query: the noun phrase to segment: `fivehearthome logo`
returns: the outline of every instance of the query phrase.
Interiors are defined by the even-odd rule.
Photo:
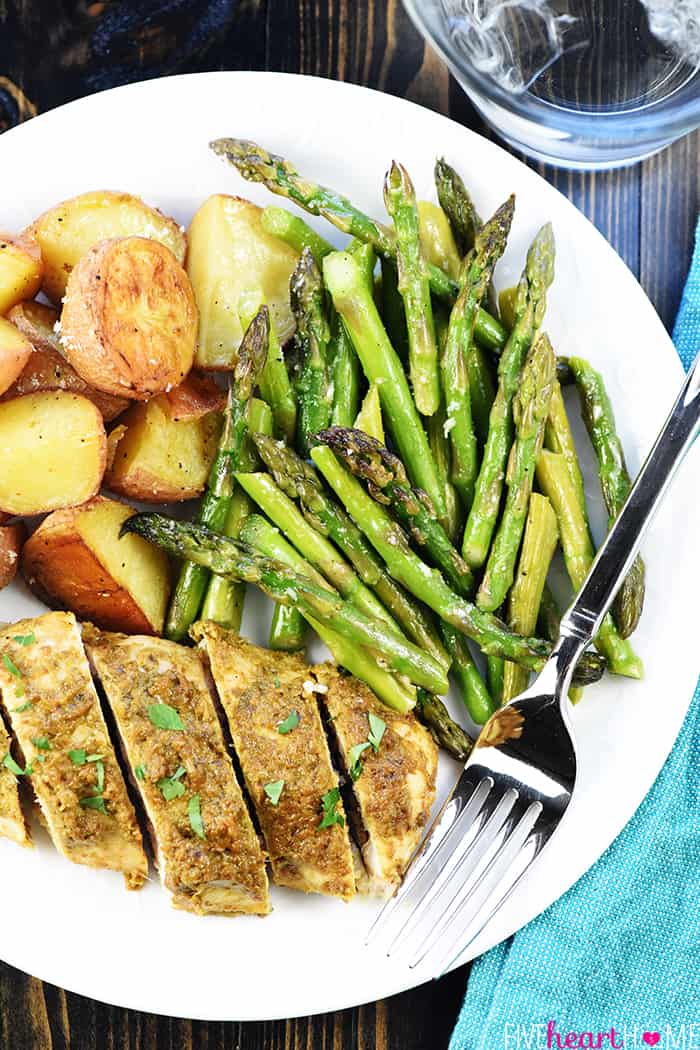
[[[587,1050],[646,1050],[653,1048],[660,1050],[700,1050],[700,1021],[673,1026],[649,1025],[614,1025],[603,1030],[599,1025],[576,1026],[570,1023],[551,1020],[543,1023],[523,1024],[506,1022],[503,1032],[503,1050]]]

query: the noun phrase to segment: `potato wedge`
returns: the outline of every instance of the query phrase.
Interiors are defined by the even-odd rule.
[[[0,232],[0,315],[4,315],[13,307],[24,300],[31,299],[36,295],[41,285],[43,270],[42,256],[37,242],[30,234],[13,235]]]
[[[33,352],[33,346],[27,339],[12,323],[4,318],[0,317],[0,395],[4,394],[15,382],[19,377]]]
[[[186,378],[184,382],[164,395],[167,400],[167,411],[171,419],[177,422],[196,420],[214,411],[219,412],[223,411],[226,401],[226,392],[210,377],[203,373],[193,371]]]
[[[80,377],[60,353],[52,350],[34,350],[17,381],[7,390],[0,400],[5,401],[27,394],[41,391],[62,390],[79,394],[91,401],[97,408],[105,422],[111,422],[127,409],[131,402],[124,398],[119,398],[93,389]]]
[[[40,216],[28,230],[37,240],[44,261],[43,292],[58,305],[65,293],[68,278],[73,268],[86,252],[98,242],[118,237],[137,236],[152,238],[168,247],[180,262],[185,263],[186,239],[183,231],[175,221],[133,195],[110,191],[96,191],[83,194],[58,204]]]
[[[19,558],[26,533],[25,524],[18,522],[8,525],[0,526],[0,590],[8,586],[16,574],[19,563]]]
[[[138,501],[159,503],[176,502],[195,498],[202,494],[216,450],[222,417],[217,413],[210,413],[200,418],[178,421],[170,417],[166,396],[162,395],[145,404],[134,405],[121,419],[117,429],[121,433],[108,457],[109,464],[104,480],[105,486],[114,492]]]
[[[197,309],[188,276],[170,250],[158,242],[140,236],[102,242],[89,250],[74,268],[69,279],[61,321],[61,346],[70,363],[88,384],[104,392],[137,400],[146,400],[181,383],[192,367],[197,337]]]
[[[69,610],[105,629],[140,634],[161,634],[169,593],[169,576],[167,556],[135,535],[118,538],[122,523],[135,512],[132,508],[113,500],[99,496],[82,506],[58,511],[48,516],[24,545],[21,561],[21,571],[30,588],[49,606]]]
[[[261,296],[269,307],[281,344],[292,335],[295,325],[289,302],[289,280],[298,258],[293,249],[264,230],[261,223],[261,208],[250,202],[233,196],[213,195],[198,209],[189,228],[187,266],[200,315],[200,323],[196,363],[200,367],[222,370],[230,369],[235,363],[235,355],[243,334],[238,302],[245,294]]]
[[[0,404],[0,508],[8,513],[19,515],[33,515],[83,503],[98,491],[106,465],[106,436],[102,417],[93,403],[79,395],[62,391],[48,391],[26,395]]]
[[[35,301],[27,301],[13,307],[7,314],[8,319],[21,331],[37,350],[53,350],[60,353],[60,314],[54,308]]]

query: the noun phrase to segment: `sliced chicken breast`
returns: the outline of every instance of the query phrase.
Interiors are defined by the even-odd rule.
[[[337,742],[338,752],[352,786],[361,826],[356,831],[369,880],[368,891],[382,895],[389,894],[399,882],[425,828],[435,798],[438,750],[431,736],[412,714],[402,715],[384,706],[365,684],[351,676],[343,674],[330,664],[320,664],[310,669],[320,688],[318,696],[328,715],[330,728]]]
[[[56,612],[18,622],[0,632],[0,688],[4,709],[30,772],[28,777],[55,847],[74,863],[123,872],[128,888],[140,888],[148,876],[148,865],[137,820],[109,737],[81,641],[80,629],[73,614]]]
[[[301,891],[320,893],[348,899],[355,894],[353,863],[345,814],[320,717],[309,669],[300,656],[261,649],[208,621],[194,626],[191,633],[205,651],[231,733],[247,788],[263,832],[275,882]]]
[[[0,718],[0,836],[7,838],[22,846],[31,846],[32,843],[21,806],[17,776],[11,767],[14,763],[10,752],[10,739]]]
[[[267,914],[270,910],[265,858],[237,782],[199,653],[163,639],[107,633],[85,626],[84,637],[89,656],[115,718],[124,753],[140,793],[151,827],[153,846],[161,879],[175,907],[199,914]]]

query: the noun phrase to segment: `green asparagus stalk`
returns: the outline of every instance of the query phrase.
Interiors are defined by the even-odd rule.
[[[269,234],[279,238],[292,247],[300,256],[306,247],[310,249],[318,266],[320,266],[324,257],[334,250],[333,246],[324,238],[314,230],[301,218],[292,214],[285,209],[274,206],[268,206],[262,210],[261,222],[263,229]]]
[[[538,621],[547,574],[558,542],[558,529],[556,516],[548,499],[537,493],[533,493],[530,498],[528,514],[516,577],[510,592],[507,605],[507,620],[511,629],[524,636],[532,635],[538,628]],[[528,685],[528,673],[516,664],[507,661],[504,671],[502,702],[506,703],[522,692]],[[559,633],[557,616],[557,623],[552,636],[550,624],[544,636],[553,642],[557,640]]]
[[[404,713],[412,708],[417,700],[414,686],[380,667],[373,654],[356,645],[307,614],[306,619],[329,649],[335,661],[367,684],[386,705]],[[242,540],[260,553],[288,566],[306,576],[320,587],[329,587],[324,579],[286,540],[275,527],[257,514],[252,514],[246,523],[242,532]]]
[[[269,333],[269,311],[262,306],[249,326],[239,347],[238,358],[228,396],[220,442],[207,482],[207,488],[199,510],[198,522],[218,532],[224,528],[233,496],[233,473],[236,469],[247,430],[247,418],[249,402],[267,356]],[[166,637],[177,642],[185,637],[190,626],[197,617],[206,589],[209,574],[206,567],[186,561],[182,567],[171,600],[165,628]]]
[[[539,231],[528,253],[525,269],[518,288],[515,323],[499,363],[499,378],[497,394],[491,409],[488,436],[476,485],[474,501],[469,512],[463,542],[463,555],[471,568],[479,568],[485,563],[498,517],[507,459],[513,436],[512,402],[525,356],[531,344],[545,310],[546,292],[553,278],[554,258],[554,241],[551,227],[548,223]]]
[[[566,461],[562,455],[544,449],[540,454],[537,465],[537,480],[541,490],[549,499],[556,513],[559,526],[562,547],[568,574],[575,591],[580,589],[592,564],[594,553],[587,522],[581,510],[576,489],[572,482]],[[605,655],[610,672],[640,679],[643,675],[642,663],[633,651],[628,641],[621,638],[609,613],[603,621],[595,641],[596,648]]]
[[[499,294],[499,314],[502,321],[509,331],[514,327],[516,316],[516,302],[518,294],[518,286],[516,285],[502,290]]]
[[[353,425],[355,429],[360,430],[384,444],[385,439],[384,430],[381,412],[381,404],[378,385],[371,384],[363,401]],[[334,422],[333,426],[340,426],[341,424]]]
[[[421,689],[417,689],[417,700],[414,712],[417,718],[428,728],[437,744],[445,749],[456,759],[461,762],[466,762],[474,747],[474,742],[462,728],[450,716],[443,702],[437,697]]]
[[[473,422],[479,448],[484,449],[488,437],[490,413],[495,397],[496,390],[491,365],[481,347],[472,342],[467,351],[466,358],[470,395],[471,407]]]
[[[343,552],[365,584],[373,589],[379,599],[408,637],[431,655],[447,669],[449,665],[449,657],[442,646],[432,625],[422,608],[395,582],[361,531],[341,506],[327,494],[313,466],[304,461],[291,449],[262,435],[254,436],[261,458],[273,476],[279,488],[291,499],[299,501],[306,520],[318,532],[327,537]]]
[[[538,611],[536,628],[538,633],[552,642],[556,642],[560,633],[561,614],[556,600],[548,584],[546,582],[543,587]]]
[[[431,201],[419,200],[417,204],[421,245],[426,260],[449,275],[453,280],[458,280],[461,266],[461,259],[450,224],[445,213],[439,205]]]
[[[461,513],[461,507],[457,493],[450,480],[451,468],[451,451],[448,438],[445,434],[446,417],[444,408],[441,406],[433,416],[426,419],[427,437],[443,492],[445,507],[444,527],[453,544],[460,533],[462,520]]]
[[[377,257],[372,246],[356,238],[350,242],[347,248],[348,253],[353,256],[358,266],[367,290],[373,295],[375,290],[374,279]]]
[[[416,406],[422,415],[431,416],[437,410],[440,400],[440,388],[437,347],[432,309],[429,275],[420,240],[418,212],[414,188],[407,171],[394,161],[385,179],[384,190],[385,205],[394,225],[399,291],[403,299],[408,331],[410,377]]]
[[[411,395],[403,368],[387,337],[373,299],[363,282],[361,273],[354,258],[347,253],[333,253],[324,260],[324,277],[336,309],[341,316],[355,348],[368,381],[379,386],[383,413],[414,484],[424,490],[432,501],[440,518],[444,518],[445,510],[442,490],[424,430]]]
[[[572,482],[576,490],[582,510],[587,515],[583,480],[578,460],[578,456],[561,389],[561,384],[556,382],[553,389],[545,432],[544,447],[551,451],[562,454],[565,458]]]
[[[308,450],[315,434],[329,424],[332,408],[332,394],[329,370],[329,351],[330,333],[321,274],[309,249],[305,249],[290,281],[290,298],[297,325],[296,338],[301,348],[301,369],[298,382],[299,414],[299,441],[302,448]]]
[[[362,486],[338,461],[331,450],[324,446],[316,446],[312,451],[312,459],[340,500],[383,559],[391,575],[446,622],[468,637],[472,638],[483,652],[513,660],[531,669],[539,670],[552,649],[549,644],[538,638],[521,638],[513,633],[494,615],[482,610],[450,590],[439,571],[428,566],[413,552],[402,529],[390,517],[387,512],[366,493]],[[577,680],[596,681],[602,674],[606,663],[593,653],[585,653],[579,662],[575,674]]]
[[[616,429],[613,408],[602,377],[587,361],[573,356],[569,361],[581,401],[582,415],[597,457],[600,481],[611,527],[622,508],[631,488],[631,482],[626,465],[623,447]],[[637,627],[643,608],[645,592],[645,567],[642,559],[638,556],[617,594],[613,604],[612,613],[621,636],[625,638],[629,637]]]
[[[492,612],[502,605],[514,580],[516,561],[525,526],[537,459],[542,448],[555,380],[555,355],[548,337],[543,333],[535,341],[528,354],[522,372],[519,386],[513,400],[513,412],[515,427],[515,439],[510,453],[506,475],[507,492],[505,506],[491,549],[486,568],[477,597],[477,605]]]
[[[311,214],[324,217],[342,232],[370,244],[380,257],[396,259],[396,247],[392,231],[370,218],[358,209],[346,198],[334,191],[303,178],[289,161],[249,141],[223,137],[209,144],[213,151],[235,167],[244,178],[250,181],[263,183],[270,191],[291,200]],[[505,345],[507,334],[499,322],[485,311],[481,309],[475,328],[477,337],[483,345],[489,348],[500,348]],[[430,265],[429,269],[431,292],[452,302],[458,293],[457,283],[440,269]]]
[[[406,641],[383,621],[368,618],[350,602],[342,599],[334,592],[316,585],[306,576],[296,573],[283,564],[258,554],[251,548],[235,540],[221,536],[197,524],[173,520],[154,512],[135,514],[126,522],[121,534],[134,532],[172,555],[185,558],[204,566],[213,572],[256,585],[279,604],[294,605],[304,615],[308,614],[353,642],[381,656],[387,667],[438,695],[447,691],[447,680],[440,664],[417,647]]]
[[[269,340],[267,357],[258,380],[261,396],[272,410],[276,431],[287,440],[293,441],[296,431],[297,409],[296,397],[288,375],[287,367],[272,317],[270,317]],[[239,305],[239,314],[246,329],[263,303],[258,294],[243,298]]]
[[[332,425],[350,426],[355,419],[360,401],[360,389],[362,378],[362,371],[360,363],[351,341],[337,312],[333,309],[331,321],[331,340],[329,348],[333,381],[333,398],[331,416]]]
[[[452,672],[457,682],[461,698],[470,717],[476,724],[483,725],[496,708],[476,665],[466,640],[452,625],[443,622],[440,626],[441,635],[452,660]]]
[[[477,441],[473,423],[467,357],[472,341],[477,312],[492,276],[494,267],[504,251],[514,212],[515,199],[512,195],[477,233],[473,249],[466,258],[461,279],[461,291],[452,309],[446,342],[442,358],[442,379],[447,409],[447,423],[452,451],[452,481],[467,507],[471,506],[477,472]]]
[[[396,519],[407,528],[416,543],[423,546],[452,589],[458,594],[469,596],[473,589],[474,581],[471,572],[440,523],[436,518],[434,510],[425,494],[411,487],[401,461],[379,442],[361,431],[339,428],[332,428],[317,434],[317,442],[330,448],[355,476],[366,482],[371,496],[380,503],[389,505]]]
[[[408,334],[403,301],[398,288],[398,275],[395,263],[390,259],[382,257],[380,261],[381,273],[381,300],[380,307],[382,319],[391,343],[401,361],[406,362],[408,358]]]
[[[506,661],[500,656],[489,655],[487,658],[487,676],[488,690],[491,700],[495,707],[501,706],[503,702],[505,669]]]
[[[199,619],[212,620],[222,626],[238,632],[241,624],[245,597],[245,584],[212,574],[209,579]],[[248,411],[248,424],[250,432],[243,443],[239,457],[239,466],[246,471],[255,471],[259,461],[256,450],[251,439],[251,433],[261,432],[271,437],[273,429],[272,412],[266,403],[256,398],[251,398]],[[252,502],[237,485],[234,490],[226,521],[222,531],[224,535],[237,538],[247,517],[252,511]]]
[[[273,611],[268,640],[268,647],[274,651],[296,652],[305,649],[306,637],[305,622],[296,608],[276,604]]]

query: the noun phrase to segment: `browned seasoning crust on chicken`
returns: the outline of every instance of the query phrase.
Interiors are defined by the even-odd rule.
[[[140,888],[148,876],[148,865],[137,820],[105,724],[81,641],[80,630],[73,614],[56,612],[21,621],[0,632],[0,689],[4,708],[26,763],[32,768],[29,779],[55,847],[73,862],[97,868],[106,868],[123,872],[128,889]],[[78,764],[70,757],[70,751],[94,758]]]
[[[337,802],[336,811],[344,821],[320,828],[323,795],[338,788],[338,780],[332,766],[308,667],[300,656],[264,650],[209,622],[196,624],[190,632],[204,649],[227,718],[248,791],[264,835],[275,882],[304,892],[317,892],[348,899],[356,893],[352,856],[342,801]],[[288,733],[279,733],[279,727],[295,710],[300,718],[297,726]],[[265,786],[284,781],[277,803],[265,793]]]
[[[21,806],[18,781],[14,773],[4,765],[0,765],[0,836],[7,838],[20,845],[30,847],[32,843]],[[10,752],[10,739],[0,717],[0,763]]]
[[[350,779],[350,749],[369,740],[369,712],[379,717],[386,727],[376,752],[370,745],[360,755],[361,771],[352,784],[363,827],[362,857],[370,879],[370,891],[385,894],[398,884],[426,826],[435,797],[438,750],[428,731],[410,714],[402,715],[384,706],[366,685],[350,675],[343,674],[330,664],[320,664],[310,669],[318,683],[327,689],[318,695],[330,718],[330,726],[336,738],[340,755]]]
[[[83,632],[87,650],[113,712],[124,750],[151,824],[154,849],[163,885],[172,895],[173,906],[199,914],[267,914],[270,910],[265,860],[233,770],[199,653],[163,639],[101,632],[87,625]],[[162,729],[154,725],[149,713],[150,705],[167,705],[176,711],[185,730]],[[199,837],[191,823],[188,807],[193,796],[198,796],[205,839]],[[165,799],[162,784],[184,769],[176,779],[178,796]]]

